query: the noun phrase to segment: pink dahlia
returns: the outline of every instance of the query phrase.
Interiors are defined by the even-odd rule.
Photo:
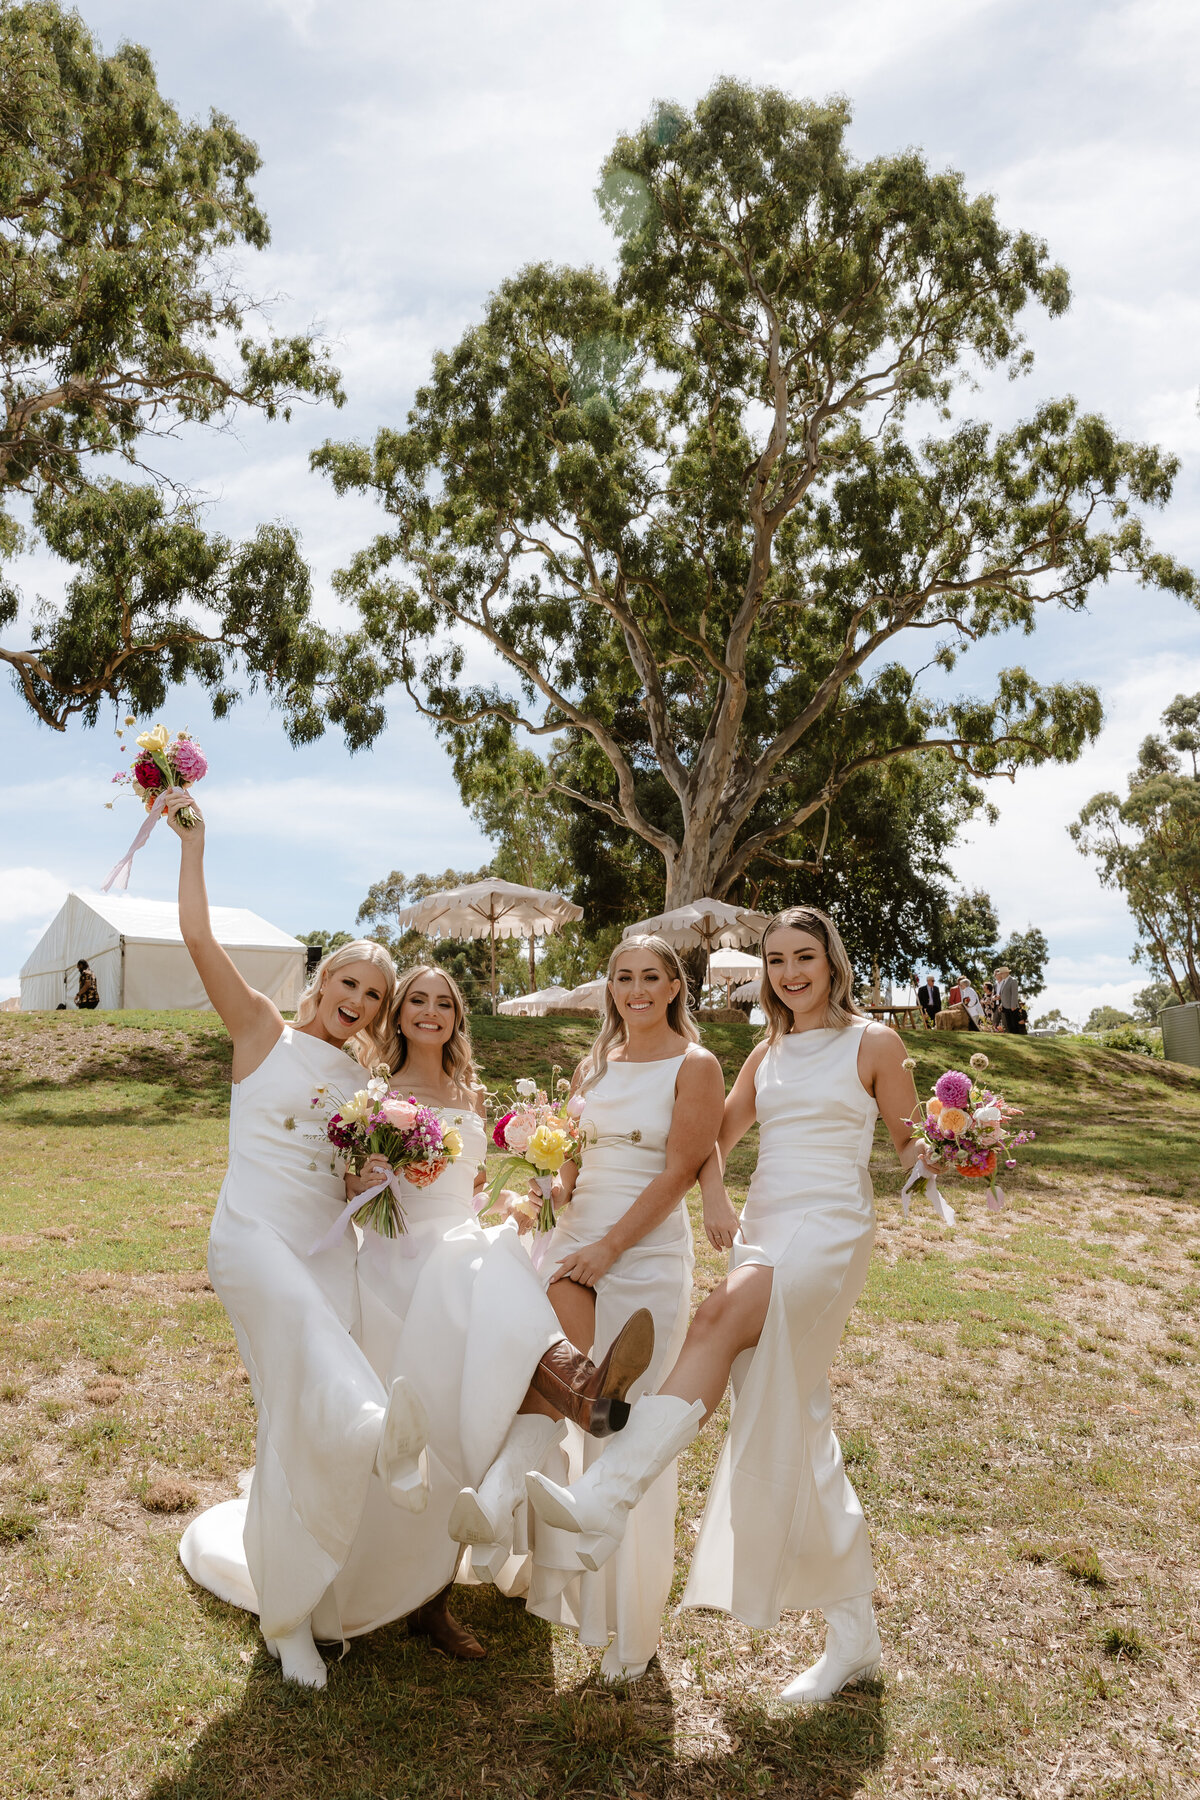
[[[948,1071],[941,1076],[935,1085],[935,1094],[944,1106],[966,1109],[970,1101],[971,1083],[969,1077],[959,1071]]]
[[[188,738],[181,738],[171,748],[169,755],[170,761],[182,783],[187,784],[200,780],[208,771],[207,761],[198,744]]]

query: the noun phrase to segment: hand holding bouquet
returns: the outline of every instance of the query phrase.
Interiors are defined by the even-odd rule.
[[[380,1236],[394,1238],[406,1233],[403,1196],[395,1177],[398,1172],[412,1187],[429,1187],[463,1152],[462,1136],[453,1126],[444,1127],[437,1113],[411,1096],[406,1098],[389,1088],[387,1080],[377,1076],[345,1102],[337,1102],[320,1089],[310,1104],[326,1114],[325,1137],[358,1173],[372,1157],[382,1157],[391,1169],[387,1178],[353,1199],[331,1233],[321,1240],[312,1253],[337,1241],[351,1217],[361,1214],[361,1222],[372,1227]]]
[[[1021,1109],[1009,1105],[1000,1094],[979,1086],[972,1077],[958,1071],[948,1071],[939,1078],[921,1116],[911,1120],[914,1138],[921,1146],[920,1157],[902,1191],[904,1215],[907,1219],[909,1195],[914,1189],[929,1198],[937,1216],[948,1224],[955,1224],[955,1215],[936,1188],[939,1172],[987,1182],[987,1209],[999,1212],[1007,1202],[995,1178],[1002,1156],[1006,1170],[1017,1166],[1009,1151],[1033,1140],[1035,1133],[1021,1129],[1014,1137],[1005,1127],[1008,1120],[1021,1116]],[[981,1073],[989,1065],[987,1056],[978,1052],[969,1059],[972,1068]]]
[[[136,736],[138,754],[130,767],[115,774],[112,779],[115,784],[129,787],[144,805],[148,816],[125,855],[102,884],[106,893],[115,882],[126,889],[134,855],[145,843],[163,811],[161,799],[170,788],[188,788],[208,772],[208,763],[199,745],[186,732],[177,732],[172,740],[165,726],[160,724]],[[199,822],[199,815],[191,806],[182,806],[176,814],[176,821],[185,830],[193,829]],[[130,716],[125,722],[127,728],[137,722]]]
[[[501,1188],[514,1178],[524,1184],[532,1179],[542,1198],[536,1221],[539,1234],[553,1231],[555,1219],[551,1196],[554,1179],[565,1161],[580,1161],[586,1140],[578,1119],[583,1105],[565,1098],[570,1084],[556,1073],[552,1078],[557,1097],[555,1101],[529,1077],[517,1081],[506,1109],[497,1120],[492,1133],[493,1143],[508,1154],[488,1188],[493,1206]],[[517,1203],[533,1212],[533,1201]]]

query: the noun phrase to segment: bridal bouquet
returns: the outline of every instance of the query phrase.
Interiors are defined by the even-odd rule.
[[[157,802],[169,787],[189,787],[208,773],[208,763],[199,745],[186,732],[177,732],[172,740],[165,726],[160,724],[139,734],[135,741],[139,753],[130,768],[117,772],[112,779],[114,784],[129,787],[145,807],[148,816],[124,856],[112,870],[102,886],[106,893],[115,882],[126,889],[133,858],[146,842],[163,811]],[[182,828],[193,829],[199,817],[190,806],[184,806],[177,815]],[[127,728],[137,722],[130,716],[124,721]]]
[[[587,1138],[579,1122],[584,1103],[581,1096],[566,1099],[570,1084],[555,1071],[551,1078],[556,1097],[555,1101],[529,1077],[516,1081],[508,1108],[497,1120],[492,1131],[493,1144],[508,1154],[489,1187],[490,1203],[494,1205],[501,1189],[511,1179],[535,1182],[543,1198],[535,1220],[539,1235],[554,1230],[555,1216],[550,1197],[554,1178],[566,1160],[580,1161]],[[518,1208],[533,1215],[533,1201],[521,1201]]]
[[[356,1213],[382,1237],[398,1237],[406,1231],[402,1192],[394,1179],[397,1171],[412,1187],[429,1187],[463,1152],[462,1136],[453,1126],[445,1127],[434,1109],[390,1089],[387,1080],[377,1076],[347,1101],[335,1101],[322,1088],[313,1096],[311,1105],[326,1115],[324,1136],[358,1173],[371,1155],[382,1155],[393,1171],[386,1181],[350,1202],[340,1228]]]
[[[972,1076],[951,1069],[939,1077],[920,1117],[909,1120],[922,1152],[901,1193],[906,1218],[910,1192],[915,1190],[929,1199],[937,1216],[952,1226],[956,1217],[937,1189],[939,1172],[987,1182],[987,1209],[999,1212],[1007,1201],[995,1178],[1002,1159],[1006,1170],[1018,1166],[1010,1151],[1035,1139],[1035,1132],[1020,1129],[1014,1136],[1006,1128],[1007,1121],[1021,1116],[1021,1109],[1009,1105],[1001,1095],[978,1085]],[[988,1058],[980,1052],[970,1057],[971,1068],[981,1073],[988,1065]],[[916,1066],[909,1058],[905,1066]]]

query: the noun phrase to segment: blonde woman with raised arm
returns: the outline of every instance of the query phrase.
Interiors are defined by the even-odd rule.
[[[179,911],[181,933],[209,999],[229,1031],[234,1050],[229,1162],[212,1223],[207,1262],[212,1283],[233,1324],[258,1416],[255,1469],[246,1495],[209,1510],[189,1526],[179,1552],[190,1575],[218,1596],[257,1612],[267,1649],[280,1660],[285,1679],[318,1688],[326,1683],[325,1665],[314,1643],[313,1617],[322,1607],[328,1617],[335,1580],[351,1554],[372,1487],[385,1505],[406,1508],[423,1503],[419,1461],[426,1434],[419,1399],[402,1379],[386,1389],[354,1337],[360,1317],[353,1237],[337,1251],[313,1258],[308,1251],[344,1210],[343,1181],[303,1130],[318,1085],[355,1085],[362,1077],[345,1053],[352,1046],[369,1065],[384,1049],[395,971],[389,954],[374,942],[351,942],[323,960],[301,998],[294,1025],[286,1025],[274,1003],[248,985],[212,932],[203,872],[205,825],[192,793],[174,788],[164,795],[166,814],[181,843]],[[184,805],[197,815],[189,830],[177,818]],[[342,1636],[336,1615],[319,1635]]]
[[[654,1324],[654,1355],[634,1392],[651,1397],[684,1340],[691,1300],[693,1247],[685,1196],[713,1148],[725,1092],[720,1065],[701,1045],[688,1009],[685,973],[673,948],[660,937],[628,938],[613,951],[607,974],[604,1023],[595,1043],[575,1073],[571,1091],[586,1135],[595,1141],[584,1155],[581,1170],[567,1163],[552,1195],[559,1219],[542,1265],[551,1301],[571,1341],[603,1351],[619,1326],[638,1306],[648,1309]],[[582,1643],[605,1648],[601,1674],[607,1680],[636,1679],[654,1656],[673,1573],[676,1478],[673,1462],[640,1501],[613,1566],[601,1572],[578,1554],[578,1542],[538,1525],[528,1609],[577,1630]],[[601,1455],[601,1445],[570,1437],[569,1466],[579,1474]],[[636,1419],[655,1437],[655,1399],[643,1397],[633,1408],[623,1439]]]
[[[828,1369],[866,1278],[874,1239],[873,1198],[868,1167],[876,1120],[882,1117],[905,1169],[917,1160],[908,1122],[917,1098],[899,1035],[862,1017],[854,1006],[852,971],[836,928],[822,912],[805,906],[776,915],[764,932],[766,1039],[751,1052],[726,1102],[717,1153],[701,1175],[707,1211],[720,1214],[723,1160],[757,1118],[760,1128],[759,1156],[726,1278],[698,1309],[677,1362],[659,1390],[658,1445],[639,1431],[639,1406],[634,1407],[625,1436],[572,1488],[562,1489],[536,1473],[528,1477],[529,1499],[541,1517],[576,1533],[595,1562],[612,1553],[641,1494],[717,1408],[733,1372],[734,1394],[729,1430],[708,1497],[682,1605],[724,1610],[758,1629],[774,1629],[784,1609],[820,1609],[828,1623],[824,1655],[783,1689],[782,1699],[793,1704],[828,1699],[846,1683],[875,1673],[882,1654],[871,1603],[875,1581],[867,1529],[832,1430]]]

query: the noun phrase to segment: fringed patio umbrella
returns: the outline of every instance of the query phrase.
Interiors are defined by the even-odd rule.
[[[415,929],[434,939],[467,940],[489,937],[491,946],[491,991],[493,1010],[496,1006],[496,976],[495,949],[497,937],[533,938],[549,934],[584,917],[581,908],[560,895],[490,878],[455,889],[436,892],[401,912],[397,919],[401,930]]]

